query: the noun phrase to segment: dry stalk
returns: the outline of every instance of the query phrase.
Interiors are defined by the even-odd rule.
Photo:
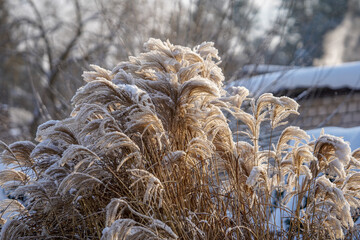
[[[360,167],[359,149],[351,153],[348,143],[337,137],[324,135],[312,142],[304,131],[291,125],[285,129],[276,143],[269,142],[267,150],[261,150],[258,145],[262,125],[269,121],[271,129],[286,124],[285,118],[290,114],[297,114],[298,104],[290,98],[264,94],[257,99],[248,98],[248,89],[240,87],[230,89],[228,93],[222,88],[224,77],[218,65],[220,59],[212,43],[204,43],[191,49],[151,38],[145,45],[145,52],[120,64],[111,71],[92,65],[93,70],[82,74],[87,84],[78,90],[72,100],[74,107],[70,117],[57,121],[49,121],[39,126],[35,144],[28,142],[18,142],[5,147],[1,160],[9,168],[0,172],[0,183],[14,199],[6,199],[0,205],[3,226],[1,232],[1,239],[48,239],[53,238],[76,239],[304,239],[352,238],[356,232],[354,221],[360,202],[360,174],[355,170]],[[236,141],[223,111],[229,112],[247,128],[240,133],[248,136],[249,142]],[[251,105],[251,113],[242,109],[243,101]]]

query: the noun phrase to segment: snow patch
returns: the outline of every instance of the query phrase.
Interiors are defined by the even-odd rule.
[[[282,71],[260,75],[254,77],[246,78],[234,81],[228,84],[227,88],[234,86],[243,86],[249,89],[253,96],[257,97],[264,93],[268,92],[273,93],[282,90],[287,90],[301,88],[324,88],[339,89],[343,88],[360,89],[360,62],[352,62],[337,66],[307,67]]]

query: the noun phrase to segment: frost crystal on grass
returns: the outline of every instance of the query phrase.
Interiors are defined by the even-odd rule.
[[[213,43],[205,42],[192,49],[151,38],[144,46],[145,52],[119,64],[111,71],[91,64],[92,71],[86,71],[83,75],[86,85],[80,88],[72,99],[74,108],[69,117],[63,120],[49,121],[39,126],[36,137],[37,144],[28,141],[14,143],[8,146],[0,142],[4,150],[0,161],[9,168],[0,172],[0,185],[9,190],[12,200],[7,199],[0,203],[2,229],[0,239],[27,239],[58,238],[71,239],[75,236],[81,239],[270,239],[278,238],[301,239],[332,239],[349,237],[356,228],[353,221],[360,206],[360,175],[356,170],[360,165],[360,150],[351,151],[349,145],[340,138],[324,135],[312,142],[306,132],[294,126],[287,126],[277,142],[266,143],[269,149],[261,150],[259,141],[264,123],[272,129],[287,124],[286,119],[290,114],[298,114],[298,104],[290,98],[263,94],[257,99],[248,98],[249,92],[245,87],[230,88],[228,93],[222,88],[224,77],[219,66],[218,52]],[[231,115],[241,127],[235,134],[229,127],[229,121],[224,112]],[[249,138],[245,141],[234,142],[238,133]]]

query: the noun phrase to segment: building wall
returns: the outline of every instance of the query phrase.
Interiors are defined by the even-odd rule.
[[[345,95],[340,95],[326,96],[299,101],[300,106],[299,111],[301,115],[293,119],[292,124],[300,127],[304,129],[309,129],[323,127],[328,126],[345,127],[349,127],[360,126],[360,92],[355,92]]]
[[[360,92],[348,92],[337,95],[333,92],[327,92],[327,96],[312,97],[297,102],[300,104],[299,111],[300,115],[290,115],[288,119],[288,124],[277,128],[272,131],[270,130],[268,122],[261,125],[261,132],[259,140],[259,143],[262,149],[268,149],[270,143],[276,143],[282,131],[289,125],[297,126],[304,130],[325,127],[329,126],[342,127],[346,128],[351,127],[360,126]],[[234,120],[230,122],[230,127],[234,133],[238,131],[246,131],[247,127],[240,121]],[[240,133],[234,137],[234,141],[245,141],[249,142],[249,138]],[[243,108],[248,112],[251,110]],[[231,118],[229,114],[226,115]]]

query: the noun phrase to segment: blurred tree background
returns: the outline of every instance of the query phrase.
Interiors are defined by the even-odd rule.
[[[283,40],[276,50],[284,53],[276,59],[276,63],[289,65],[288,64],[309,66],[313,64],[314,59],[319,58],[323,55],[323,51],[322,44],[324,40],[325,34],[337,27],[343,20],[348,9],[348,0],[339,1],[337,0],[310,0],[298,1],[282,0],[283,6],[287,11],[289,17],[285,17],[286,24],[282,23],[286,28],[285,34],[280,34],[283,36]]]
[[[358,0],[318,0],[314,1],[278,0],[277,10],[273,14],[275,20],[264,27],[259,23],[262,17],[260,12],[262,0],[176,0],[172,1],[160,0],[37,0],[0,0],[0,138],[8,143],[15,140],[30,139],[35,135],[38,124],[50,119],[58,119],[66,117],[71,109],[70,101],[77,88],[83,85],[81,75],[83,71],[89,68],[89,64],[95,64],[110,69],[120,61],[140,52],[145,41],[152,37],[191,47],[205,41],[213,41],[223,59],[221,65],[227,80],[237,79],[240,75],[242,67],[247,64],[273,64],[306,66],[320,63],[331,45],[331,32],[343,25],[349,29],[360,23],[360,8]],[[360,34],[349,30],[340,44],[351,44],[353,50],[341,53],[342,60],[354,60],[354,55],[360,48]]]

